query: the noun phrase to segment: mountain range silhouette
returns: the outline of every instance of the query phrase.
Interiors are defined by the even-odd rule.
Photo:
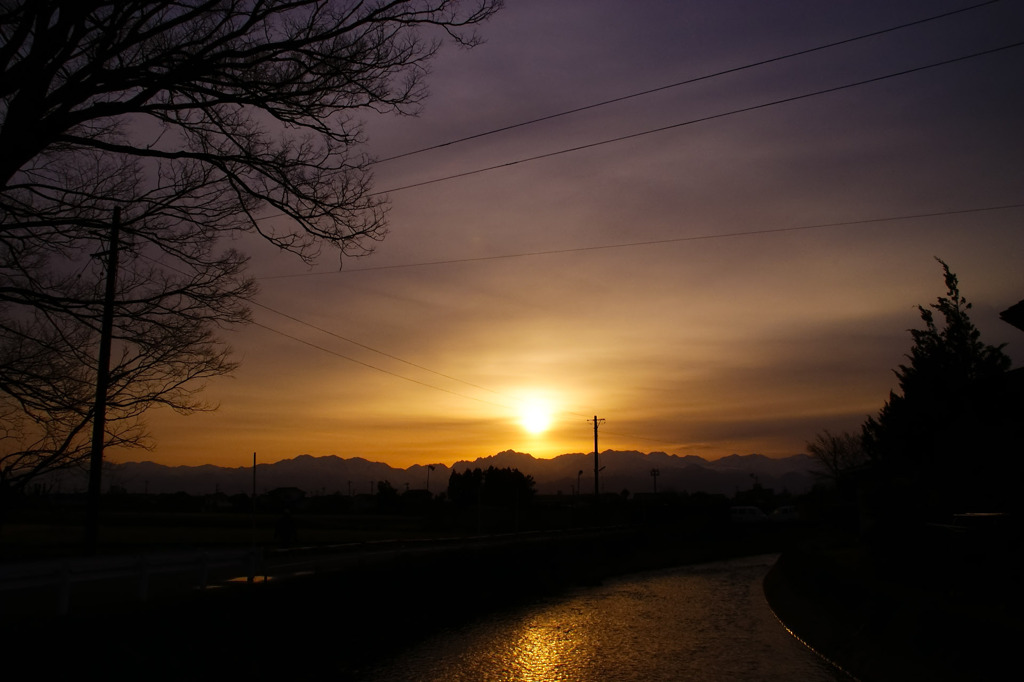
[[[442,464],[416,465],[403,469],[357,457],[320,456],[302,455],[272,463],[257,463],[254,482],[257,494],[283,487],[295,487],[310,495],[375,493],[377,482],[386,480],[399,491],[428,489],[435,494],[445,492],[451,472],[479,468],[512,468],[534,477],[538,494],[572,494],[578,482],[582,493],[593,493],[593,454],[571,453],[544,460],[528,454],[509,450],[471,461],[459,461],[450,466]],[[755,482],[766,488],[798,494],[811,489],[820,466],[815,459],[805,454],[773,459],[759,454],[733,455],[710,461],[695,455],[678,456],[659,452],[618,451],[608,450],[600,453],[602,493],[643,493],[654,491],[653,469],[658,470],[657,487],[658,492],[702,492],[732,495],[737,491],[750,489]],[[193,495],[251,493],[253,489],[253,467],[191,466],[171,466],[150,462],[133,462],[105,465],[104,488],[115,487],[130,493],[167,494],[181,492]],[[61,492],[83,491],[86,477],[66,471],[53,485]]]

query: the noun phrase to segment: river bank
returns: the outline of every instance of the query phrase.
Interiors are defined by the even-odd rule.
[[[764,580],[765,596],[779,619],[798,638],[853,677],[866,682],[882,682],[913,679],[962,681],[999,679],[1016,666],[1016,651],[1024,631],[1021,618],[1021,589],[1015,575],[1020,566],[980,565],[972,574],[947,547],[944,564],[930,563],[928,554],[917,554],[915,560],[896,560],[882,571],[864,547],[854,545],[827,548],[803,547],[785,551]]]
[[[580,586],[595,586],[613,577],[737,557],[772,554],[780,557],[763,581],[764,596],[777,617],[800,640],[852,677],[865,682],[914,679],[947,680],[994,680],[1020,640],[1019,589],[1012,593],[1001,586],[1014,573],[1010,568],[975,567],[968,586],[963,581],[964,562],[947,561],[945,567],[927,563],[936,559],[918,546],[905,549],[917,562],[893,562],[881,570],[860,545],[808,526],[708,527],[699,532],[668,525],[606,527],[563,533],[522,533],[430,542],[397,542],[323,561],[331,550],[311,563],[298,551],[280,558],[295,567],[290,576],[259,583],[231,582],[205,590],[155,595],[148,603],[104,601],[61,618],[51,616],[13,621],[0,614],[4,646],[50,674],[97,673],[108,679],[210,679],[239,675],[258,680],[327,675],[345,680],[347,672],[395,655],[428,636]]]

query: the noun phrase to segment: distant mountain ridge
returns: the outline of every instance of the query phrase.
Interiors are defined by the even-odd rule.
[[[255,477],[257,493],[283,487],[297,487],[310,495],[333,494],[366,494],[376,492],[376,482],[386,480],[399,491],[429,488],[435,494],[445,491],[452,471],[489,467],[514,468],[535,478],[538,494],[571,494],[578,484],[584,494],[594,492],[593,454],[571,453],[545,460],[510,450],[471,461],[460,461],[451,466],[441,464],[415,465],[402,469],[356,457],[302,455],[274,463],[257,463]],[[658,471],[657,491],[727,493],[750,489],[755,481],[764,487],[798,494],[809,490],[820,467],[815,459],[804,454],[774,459],[758,454],[728,456],[713,461],[692,455],[680,456],[658,452],[618,451],[609,450],[599,454],[601,492],[616,493],[626,490],[634,494],[654,491],[653,469]],[[104,489],[115,485],[131,493],[185,493],[196,495],[219,492],[231,495],[253,491],[253,467],[169,466],[151,462],[109,464],[104,470]],[[84,488],[84,483],[66,474],[61,486],[64,492]]]

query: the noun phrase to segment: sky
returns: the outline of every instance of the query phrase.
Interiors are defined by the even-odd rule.
[[[594,450],[594,417],[599,418],[599,448],[716,457],[734,454],[794,455],[821,430],[857,430],[898,385],[893,372],[912,345],[909,329],[921,326],[918,308],[946,294],[938,256],[957,274],[984,342],[1005,347],[1017,367],[1024,361],[1024,336],[997,315],[1024,297],[1024,45],[959,59],[1024,41],[1024,2],[1004,0],[935,21],[749,68],[736,69],[977,4],[971,0],[713,1],[511,0],[480,32],[487,42],[469,51],[446,45],[432,64],[428,98],[415,118],[366,114],[364,152],[381,159],[649,90],[654,92],[375,165],[375,186],[390,197],[390,233],[371,256],[344,262],[328,252],[312,268],[249,237],[231,245],[248,252],[261,291],[253,303],[253,325],[222,332],[241,364],[233,375],[209,381],[203,397],[218,410],[186,416],[155,408],[147,417],[153,450],[111,451],[113,461],[151,460],[170,465],[242,466],[308,454],[366,458],[399,467],[473,459],[510,449],[540,457]],[[532,409],[550,423],[539,433],[523,427],[523,413]]]

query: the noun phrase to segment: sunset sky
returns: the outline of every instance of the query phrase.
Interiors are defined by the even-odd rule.
[[[471,459],[511,449],[543,457],[593,450],[592,416],[601,417],[600,448],[717,457],[734,454],[796,455],[821,429],[852,430],[883,405],[919,320],[917,307],[945,294],[939,256],[957,273],[985,342],[1006,345],[1016,367],[1024,361],[1024,334],[998,319],[998,313],[1024,297],[1024,2],[1004,0],[927,23],[742,70],[735,69],[973,5],[970,0],[733,1],[513,0],[480,30],[487,43],[469,51],[446,46],[433,64],[429,98],[418,118],[366,115],[367,153],[380,159],[705,76],[713,77],[377,164],[375,186],[391,198],[390,233],[372,256],[343,263],[327,252],[313,269],[248,237],[233,245],[248,251],[261,290],[253,306],[254,325],[222,333],[242,363],[234,375],[210,382],[204,396],[218,411],[184,417],[158,409],[148,415],[154,451],[113,451],[111,460],[237,466],[309,454],[362,457],[399,466]],[[552,419],[547,431],[532,434],[520,422],[523,409],[539,402]]]

